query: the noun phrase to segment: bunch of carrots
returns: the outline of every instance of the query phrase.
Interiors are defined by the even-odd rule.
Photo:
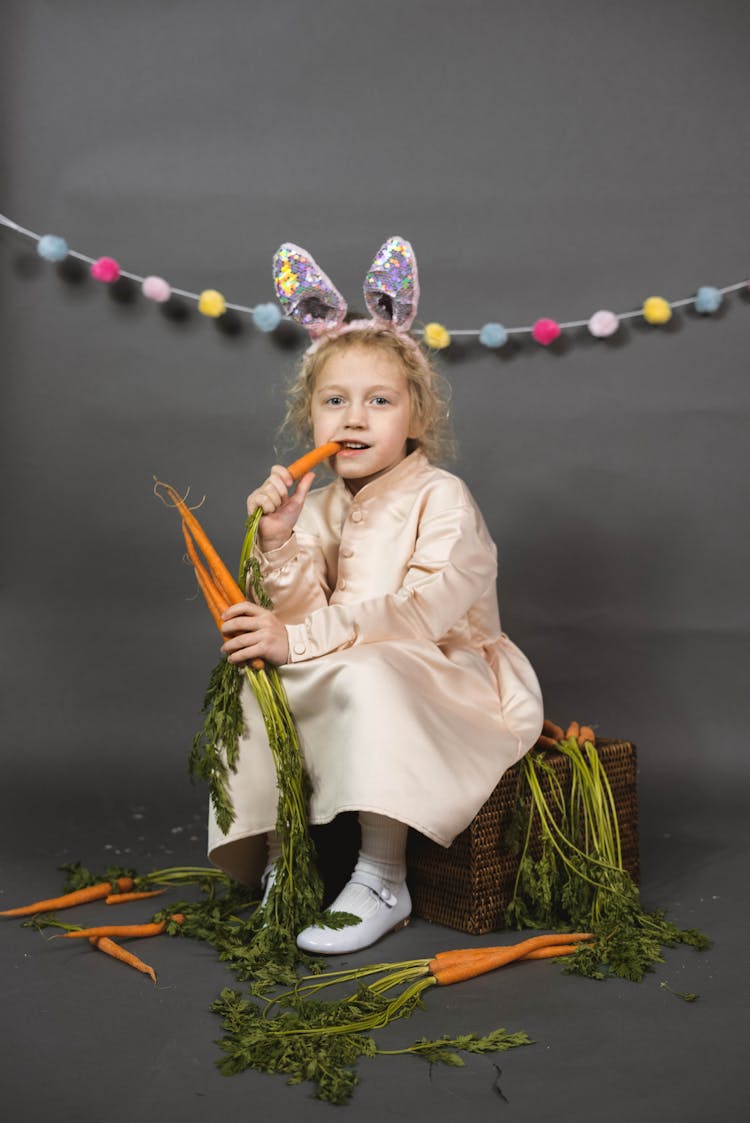
[[[582,725],[575,721],[571,722],[565,731],[558,725],[547,719],[544,719],[542,732],[536,743],[535,747],[554,749],[558,747],[559,743],[573,738],[582,749],[586,742],[596,746],[596,736],[594,730],[589,725]]]
[[[188,556],[193,566],[200,587],[217,628],[221,631],[223,612],[232,605],[245,600],[247,596],[240,588],[209,539],[198,520],[183,499],[171,485],[156,480],[154,490],[157,495],[162,487],[182,517],[182,529]],[[288,469],[294,481],[298,480],[319,463],[337,453],[341,446],[336,442],[330,442],[311,451],[291,464]],[[253,669],[260,670],[265,666],[262,660],[252,660]],[[254,530],[263,512],[259,507],[252,517],[255,522]],[[200,557],[198,551],[203,554],[204,562]],[[243,547],[243,556],[247,550]]]
[[[369,975],[379,974],[381,978],[367,988],[374,994],[382,994],[406,982],[410,984],[407,990],[390,1002],[376,1022],[358,1026],[357,1030],[376,1028],[387,1023],[403,1008],[411,1005],[413,999],[429,987],[450,985],[480,976],[517,961],[528,961],[562,957],[573,954],[581,943],[592,939],[592,933],[565,932],[539,935],[511,944],[479,948],[462,948],[440,952],[431,958],[327,972],[303,978],[293,990],[273,1000],[266,1009],[265,1017],[271,1005],[282,1004],[291,995],[298,999],[317,995],[324,987],[349,982],[356,982]],[[341,1025],[334,1023],[326,1016],[325,1033],[345,1032]],[[351,1023],[346,1030],[352,1031]]]
[[[56,897],[0,912],[0,916],[11,918],[33,916],[44,913],[65,909],[103,899],[108,906],[150,898],[162,894],[164,890],[134,890],[135,882],[131,877],[121,877],[112,882],[106,881]],[[141,938],[162,934],[167,928],[168,920],[134,925],[108,925],[85,928],[64,925],[51,919],[48,924],[69,929],[64,934],[64,938],[88,938],[91,945],[99,950],[149,976],[156,985],[157,978],[153,968],[116,942],[116,938]],[[173,914],[169,921],[179,926],[184,920],[183,914]]]
[[[471,1033],[431,1041],[423,1037],[407,1048],[381,1048],[369,1034],[398,1019],[407,1018],[422,1005],[422,996],[429,987],[448,985],[470,979],[513,963],[572,954],[590,938],[588,933],[568,933],[537,936],[508,945],[441,952],[431,958],[337,970],[298,979],[293,988],[266,1001],[261,1010],[240,993],[226,987],[211,1008],[222,1017],[223,1038],[218,1042],[224,1056],[218,1064],[223,1075],[232,1075],[250,1067],[263,1072],[286,1073],[290,1083],[313,1082],[316,1098],[339,1104],[349,1099],[358,1080],[353,1066],[358,1057],[412,1053],[434,1063],[463,1064],[458,1050],[474,1053],[494,1053],[532,1043],[526,1032],[496,1028],[484,1037]],[[357,988],[340,1000],[319,1001],[320,991],[336,985]]]
[[[300,929],[316,921],[322,913],[322,888],[307,827],[307,797],[309,789],[296,730],[283,683],[277,669],[256,658],[241,668],[223,658],[212,674],[204,708],[206,719],[203,732],[197,736],[191,755],[191,769],[209,781],[209,790],[219,828],[226,834],[234,818],[227,771],[236,767],[240,731],[243,721],[239,695],[238,676],[243,674],[256,698],[263,719],[276,771],[278,791],[277,830],[281,840],[282,856],[279,872],[265,907],[267,924],[273,921],[274,940],[284,942],[288,954]],[[229,606],[245,599],[250,589],[261,606],[272,607],[263,589],[258,564],[252,551],[263,510],[259,506],[249,517],[241,553],[238,580],[234,580],[184,499],[169,485],[156,481],[154,491],[162,498],[162,489],[181,517],[184,540],[200,587],[218,630],[222,630],[222,614]],[[287,469],[297,482],[314,466],[335,454],[342,447],[336,442],[328,442],[295,461]]]

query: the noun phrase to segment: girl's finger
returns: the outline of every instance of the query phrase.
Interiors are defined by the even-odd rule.
[[[262,619],[255,617],[240,617],[224,622],[221,627],[222,634],[228,638],[236,638],[244,633],[253,634],[262,629],[264,625]]]
[[[258,505],[262,507],[264,514],[269,515],[275,513],[282,504],[286,497],[279,494],[271,485],[267,483],[258,491]]]
[[[277,477],[270,476],[262,488],[271,496],[277,499],[279,503],[283,503],[287,499],[289,490],[283,481]]]
[[[233,651],[235,652],[245,647],[253,646],[262,641],[260,635],[253,632],[241,632],[234,636],[229,636],[225,641],[222,647],[222,651],[226,652]]]
[[[222,614],[222,619],[227,620],[243,615],[250,616],[256,616],[268,611],[251,601],[243,601],[230,605]]]
[[[282,465],[274,465],[271,470],[269,478],[279,477],[278,478],[287,491],[293,485],[294,480],[286,467]]]
[[[258,643],[247,645],[237,650],[227,651],[223,648],[229,662],[244,662],[262,655],[265,649],[263,644]]]
[[[315,479],[315,473],[311,471],[306,474],[298,483],[295,493],[294,498],[304,500],[312,485]]]

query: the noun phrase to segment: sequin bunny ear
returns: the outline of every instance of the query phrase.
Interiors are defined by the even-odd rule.
[[[364,285],[364,297],[367,308],[376,321],[387,324],[400,331],[408,331],[416,315],[419,296],[419,285],[416,259],[411,245],[399,236],[392,236],[381,246],[366,275]]]
[[[286,315],[305,328],[314,339],[322,333],[335,330],[343,324],[347,311],[346,302],[331,281],[306,251],[291,243],[285,243],[277,250],[273,260],[273,276],[276,296]]]

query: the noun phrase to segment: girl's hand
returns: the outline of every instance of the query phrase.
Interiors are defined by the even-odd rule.
[[[266,481],[248,496],[247,503],[248,515],[252,515],[258,506],[265,512],[260,520],[258,530],[258,540],[261,550],[268,552],[280,547],[290,538],[292,531],[302,509],[306,496],[316,476],[313,472],[309,472],[301,478],[293,495],[289,496],[289,489],[293,486],[294,480],[285,466],[275,465]]]
[[[240,663],[256,658],[262,658],[275,665],[286,664],[289,656],[288,635],[285,627],[272,612],[253,603],[245,601],[231,606],[221,615],[225,622],[222,626],[222,633],[226,638],[221,650],[227,657],[229,662]]]

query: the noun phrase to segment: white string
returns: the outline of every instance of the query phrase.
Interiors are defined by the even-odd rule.
[[[39,242],[41,236],[19,225],[5,215],[0,214],[0,224],[5,226],[30,239]],[[478,337],[483,329],[446,329],[451,337]],[[198,302],[201,294],[170,286],[170,293]],[[750,283],[745,280],[716,289],[723,295],[746,288]],[[558,322],[559,329],[563,330],[588,326],[589,319]],[[235,303],[225,302],[226,309],[242,313],[252,314],[256,308]],[[694,304],[695,296],[665,302],[673,309]],[[615,314],[618,320],[623,320],[643,316],[642,308]],[[507,335],[524,334],[531,334],[534,326],[520,326],[505,329]],[[68,250],[67,256],[73,257],[89,264],[94,264],[96,259],[74,250]],[[142,283],[146,277],[121,269],[120,276]],[[413,329],[411,334],[421,336],[421,332]]]

